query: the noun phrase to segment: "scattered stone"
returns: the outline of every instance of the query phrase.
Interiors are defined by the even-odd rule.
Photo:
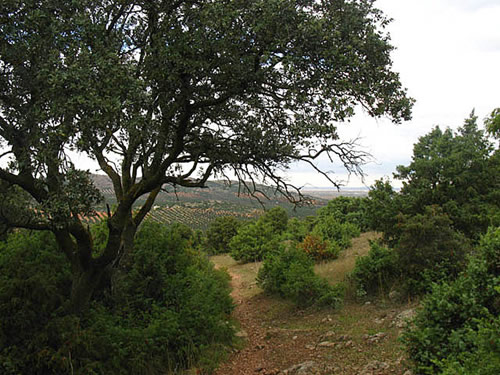
[[[298,336],[293,336],[292,340],[297,340]]]
[[[314,345],[309,344],[305,345],[305,348],[311,350],[315,350],[316,348],[316,346]]]
[[[283,371],[283,374],[290,375],[314,375],[320,373],[321,371],[320,367],[316,362],[312,361],[308,361],[301,363],[302,364],[295,365]]]
[[[327,332],[321,336],[322,341],[324,339],[325,339],[333,337],[337,334],[336,333],[332,331],[329,331]]]
[[[380,325],[384,323],[385,319],[383,318],[377,318],[373,321],[377,324]]]
[[[266,370],[264,371],[264,375],[277,375],[281,372],[280,371],[279,369],[269,369],[271,370]]]
[[[259,344],[258,344],[254,347],[258,350],[261,350],[265,348],[265,345]]]
[[[380,332],[373,335],[363,335],[363,338],[370,343],[377,343],[383,339],[387,336],[387,333],[383,332]]]
[[[237,337],[244,338],[248,337],[248,333],[246,331],[242,330],[238,331],[235,335]]]
[[[416,314],[416,310],[414,309],[407,309],[409,310],[405,310],[398,314],[393,322],[398,328],[404,328],[408,323],[410,321],[414,318]]]
[[[326,341],[322,341],[324,342],[321,342],[316,346],[321,347],[335,347],[336,344],[332,342]]]
[[[370,301],[366,301],[365,304],[366,305],[371,305],[371,302]]]
[[[348,341],[343,345],[347,348],[349,348],[354,346],[354,344],[352,340],[350,340]]]
[[[360,375],[373,375],[375,371],[386,370],[390,367],[389,366],[386,362],[382,362],[375,360],[374,360],[365,365],[359,374]]]
[[[413,372],[411,370],[407,370],[404,374],[405,375],[413,375]]]

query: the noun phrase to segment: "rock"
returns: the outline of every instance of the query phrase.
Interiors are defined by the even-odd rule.
[[[383,318],[376,318],[374,321],[375,323],[379,325],[384,324],[382,323],[386,320]]]
[[[235,336],[237,337],[244,338],[248,337],[248,333],[246,331],[242,330],[237,332],[236,332]]]
[[[327,332],[321,336],[321,339],[324,339],[333,337],[337,334],[336,333],[332,331],[329,331]]]
[[[322,341],[324,342],[321,342],[316,346],[321,347],[335,347],[336,344],[332,342],[326,341]]]
[[[349,348],[354,346],[354,345],[353,341],[350,340],[348,341],[343,345],[347,348]]]
[[[305,345],[305,348],[311,350],[315,350],[316,348],[316,346],[314,345],[309,344]]]
[[[308,361],[301,363],[302,364],[295,365],[283,371],[284,374],[291,375],[315,375],[321,373],[321,371],[320,367],[316,362],[312,361]]]
[[[373,335],[363,335],[363,338],[370,343],[377,343],[383,339],[387,336],[387,333],[383,332],[380,332]]]
[[[405,375],[413,375],[413,372],[411,370],[407,370],[404,374]]]
[[[405,310],[398,314],[393,322],[398,328],[404,328],[408,323],[410,321],[414,318],[416,314],[416,310],[414,309],[407,309],[409,310]]]
[[[382,362],[374,360],[370,362],[366,365],[363,368],[359,373],[359,375],[370,375],[374,374],[374,371],[386,370],[390,367],[389,366],[386,362]]]

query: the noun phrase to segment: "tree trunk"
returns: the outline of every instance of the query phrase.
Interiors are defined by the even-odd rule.
[[[89,305],[93,295],[100,285],[106,268],[93,264],[85,270],[80,267],[73,267],[73,275],[70,302],[70,307],[69,309],[71,313],[78,315],[85,311]]]

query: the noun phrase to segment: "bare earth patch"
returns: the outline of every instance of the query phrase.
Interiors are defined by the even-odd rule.
[[[256,286],[255,279],[261,263],[240,265],[228,256],[219,256],[211,258],[218,267],[226,268],[232,277],[233,295],[236,305],[233,317],[240,322],[240,330],[238,334],[245,342],[244,348],[236,352],[214,373],[218,375],[249,374],[271,375],[276,374],[404,374],[407,370],[404,364],[404,356],[397,338],[401,330],[395,322],[399,313],[414,306],[392,304],[388,301],[380,300],[365,304],[349,301],[339,310],[323,309],[315,309],[299,310],[291,303],[274,296],[269,296]],[[316,271],[333,282],[341,281],[352,268],[356,257],[366,254],[368,247],[368,240],[376,238],[375,234],[365,234],[353,242],[353,246],[345,251],[338,260],[318,266]]]

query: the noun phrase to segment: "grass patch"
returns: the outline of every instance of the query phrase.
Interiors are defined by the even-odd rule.
[[[318,264],[315,267],[315,271],[318,275],[327,279],[332,284],[344,281],[345,277],[353,270],[355,264],[356,258],[367,254],[370,249],[369,241],[380,238],[380,234],[373,232],[367,232],[352,240],[352,246],[346,249],[341,252],[338,259],[331,261]]]

